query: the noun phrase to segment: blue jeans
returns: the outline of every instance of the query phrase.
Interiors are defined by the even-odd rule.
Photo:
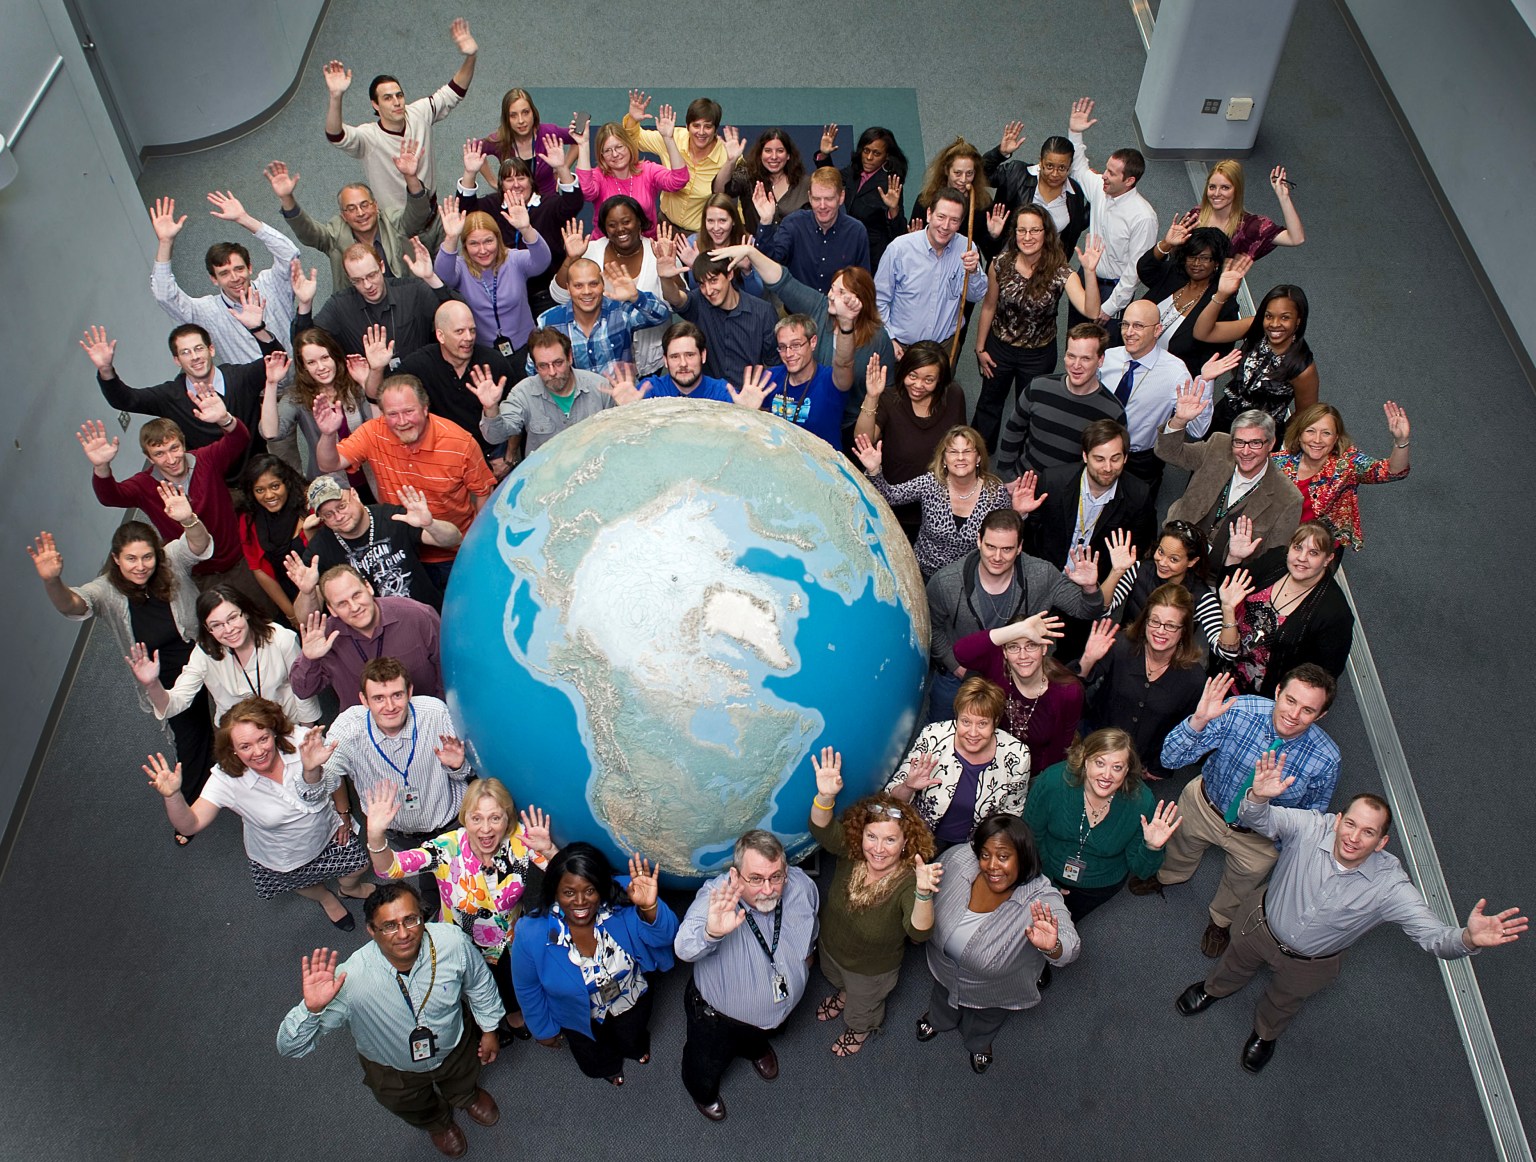
[[[929,708],[927,719],[928,723],[948,721],[954,718],[953,704],[963,679],[935,668],[932,672],[932,679],[928,690]]]

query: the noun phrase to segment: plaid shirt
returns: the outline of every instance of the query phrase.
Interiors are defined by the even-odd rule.
[[[1185,719],[1168,734],[1162,749],[1162,765],[1170,771],[1189,764],[1202,755],[1214,751],[1202,769],[1205,791],[1217,808],[1225,812],[1252,772],[1260,756],[1278,739],[1273,722],[1274,700],[1255,696],[1242,696],[1227,710],[1196,734]],[[1285,760],[1284,773],[1297,781],[1273,801],[1277,805],[1321,811],[1327,809],[1340,773],[1339,747],[1315,724],[1295,739],[1281,740],[1278,750]]]
[[[614,363],[634,363],[633,337],[634,331],[666,323],[671,318],[671,309],[661,298],[649,292],[640,291],[634,303],[603,297],[598,318],[589,335],[583,335],[576,323],[573,304],[563,303],[547,310],[538,317],[538,327],[552,327],[568,335],[571,341],[573,366],[603,375],[612,370]],[[536,374],[531,353],[526,362],[527,375]]]

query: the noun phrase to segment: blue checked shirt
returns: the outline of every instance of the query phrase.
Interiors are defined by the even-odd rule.
[[[603,298],[599,315],[590,333],[584,335],[576,324],[573,304],[560,304],[543,312],[537,319],[538,327],[552,327],[568,335],[571,341],[573,365],[577,368],[605,375],[612,371],[615,363],[635,363],[633,336],[635,331],[663,324],[671,318],[671,309],[659,296],[641,290],[633,303]],[[531,353],[526,362],[526,374],[536,374]]]
[[[1196,733],[1185,719],[1168,734],[1160,754],[1164,769],[1173,770],[1187,765],[1210,752],[1201,772],[1206,793],[1218,809],[1225,812],[1252,773],[1259,757],[1278,739],[1273,722],[1274,700],[1255,696],[1242,696],[1225,712]],[[1320,811],[1327,809],[1340,774],[1340,753],[1336,744],[1315,724],[1295,739],[1281,740],[1277,751],[1284,756],[1284,774],[1297,780],[1273,801],[1276,805]]]

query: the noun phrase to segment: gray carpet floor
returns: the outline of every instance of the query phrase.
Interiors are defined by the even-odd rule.
[[[1210,868],[1166,898],[1119,898],[1088,921],[1083,960],[1061,971],[1039,1010],[1017,1017],[997,1040],[998,1065],[978,1079],[952,1037],[919,1046],[910,1035],[928,988],[920,953],[911,954],[884,1035],[853,1061],[833,1061],[809,1005],[792,1020],[779,1049],[784,1075],[770,1088],[741,1065],[726,1081],[731,1120],[713,1127],[694,1114],[678,1081],[681,972],[660,981],[655,1061],[620,1092],[580,1077],[569,1057],[517,1044],[486,1075],[507,1116],[495,1130],[469,1129],[474,1150],[646,1158],[1050,1151],[1086,1158],[1220,1158],[1257,1132],[1272,1157],[1491,1157],[1492,1149],[1435,962],[1391,928],[1375,932],[1351,952],[1342,981],[1310,1003],[1261,1079],[1236,1068],[1254,990],[1187,1021],[1171,999],[1208,966],[1196,948],[1215,874]],[[1251,173],[1283,161],[1296,179],[1309,244],[1265,259],[1252,284],[1294,280],[1309,291],[1324,397],[1338,403],[1367,451],[1387,446],[1381,400],[1402,402],[1414,421],[1416,469],[1408,481],[1363,498],[1368,547],[1347,568],[1460,914],[1478,899],[1536,906],[1536,876],[1524,855],[1536,808],[1508,782],[1526,763],[1515,724],[1528,718],[1532,626],[1505,613],[1493,582],[1529,564],[1535,468],[1508,443],[1534,426],[1536,404],[1333,4],[1302,0]],[[370,1101],[344,1036],[300,1062],[278,1059],[271,1042],[282,1013],[298,999],[298,956],[337,934],[304,900],[256,901],[248,886],[237,826],[229,819],[179,851],[134,757],[163,744],[137,708],[108,634],[95,634],[5,878],[0,968],[17,1046],[1,1070],[0,1138],[10,1155],[41,1159],[430,1156],[430,1147]],[[726,120],[769,120],[777,89],[911,87],[927,155],[958,132],[989,144],[1008,118],[1022,117],[1033,142],[1060,128],[1073,96],[1095,95],[1101,121],[1088,139],[1096,161],[1127,140],[1142,52],[1127,7],[1112,0],[1031,3],[1005,15],[977,1],[836,13],[796,0],[772,11],[797,40],[769,46],[757,21],[703,26],[696,10],[661,2],[600,45],[590,32],[606,15],[589,6],[510,12],[487,3],[414,5],[409,37],[354,0],[336,0],[297,98],[269,125],[220,150],[150,164],[140,186],[197,208],[204,190],[234,186],[258,216],[277,218],[259,166],[278,156],[305,175],[305,204],[318,208],[352,170],[322,139],[319,61],[340,55],[364,78],[388,67],[419,93],[453,71],[448,19],[467,14],[484,46],[475,88],[439,134],[440,182],[450,181],[454,139],[487,130],[504,87],[617,89],[666,75],[688,92],[764,90]],[[1531,941],[1478,958],[1477,972],[1513,1084],[1529,1121],[1536,1060],[1529,996]],[[1341,794],[1380,785],[1348,690],[1326,722],[1346,754]],[[1151,166],[1143,190],[1166,218],[1194,201],[1181,164]],[[199,254],[218,234],[194,212],[176,268],[189,287],[202,279]],[[1493,487],[1465,469],[1492,463],[1501,475]],[[873,120],[855,106],[838,119]]]

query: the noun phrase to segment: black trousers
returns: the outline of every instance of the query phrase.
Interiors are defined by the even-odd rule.
[[[199,690],[186,709],[166,720],[175,744],[176,759],[182,766],[182,796],[189,805],[197,799],[210,774],[213,761],[214,730],[211,721],[211,708],[206,690]]]
[[[1058,889],[1062,891],[1067,908],[1075,924],[1119,893],[1124,886],[1124,880],[1106,886],[1089,888],[1059,881],[1052,877],[1052,881]]]
[[[625,1059],[637,1060],[650,1052],[649,1022],[651,1017],[653,991],[648,989],[633,1007],[618,1016],[610,1016],[601,1023],[592,1022],[587,1032],[565,1029],[567,1043],[579,1068],[588,1077],[604,1079],[621,1076]]]
[[[709,1105],[718,1099],[720,1081],[732,1060],[739,1057],[755,1060],[766,1055],[771,1048],[769,1037],[783,1027],[766,1030],[736,1020],[712,1009],[690,979],[684,994],[687,1036],[683,1051],[681,1071],[684,1086],[695,1102]]]
[[[503,952],[499,960],[489,966],[501,1000],[504,1006],[508,1019],[514,1013],[521,1013],[521,1008],[515,994],[512,973],[512,950],[510,944]]]
[[[983,378],[972,423],[985,439],[990,454],[995,455],[1000,435],[1004,415],[1015,395],[1022,395],[1033,378],[1049,374],[1055,370],[1058,360],[1058,352],[1056,343],[1037,348],[1014,347],[989,335],[985,349],[995,362],[994,375]]]

